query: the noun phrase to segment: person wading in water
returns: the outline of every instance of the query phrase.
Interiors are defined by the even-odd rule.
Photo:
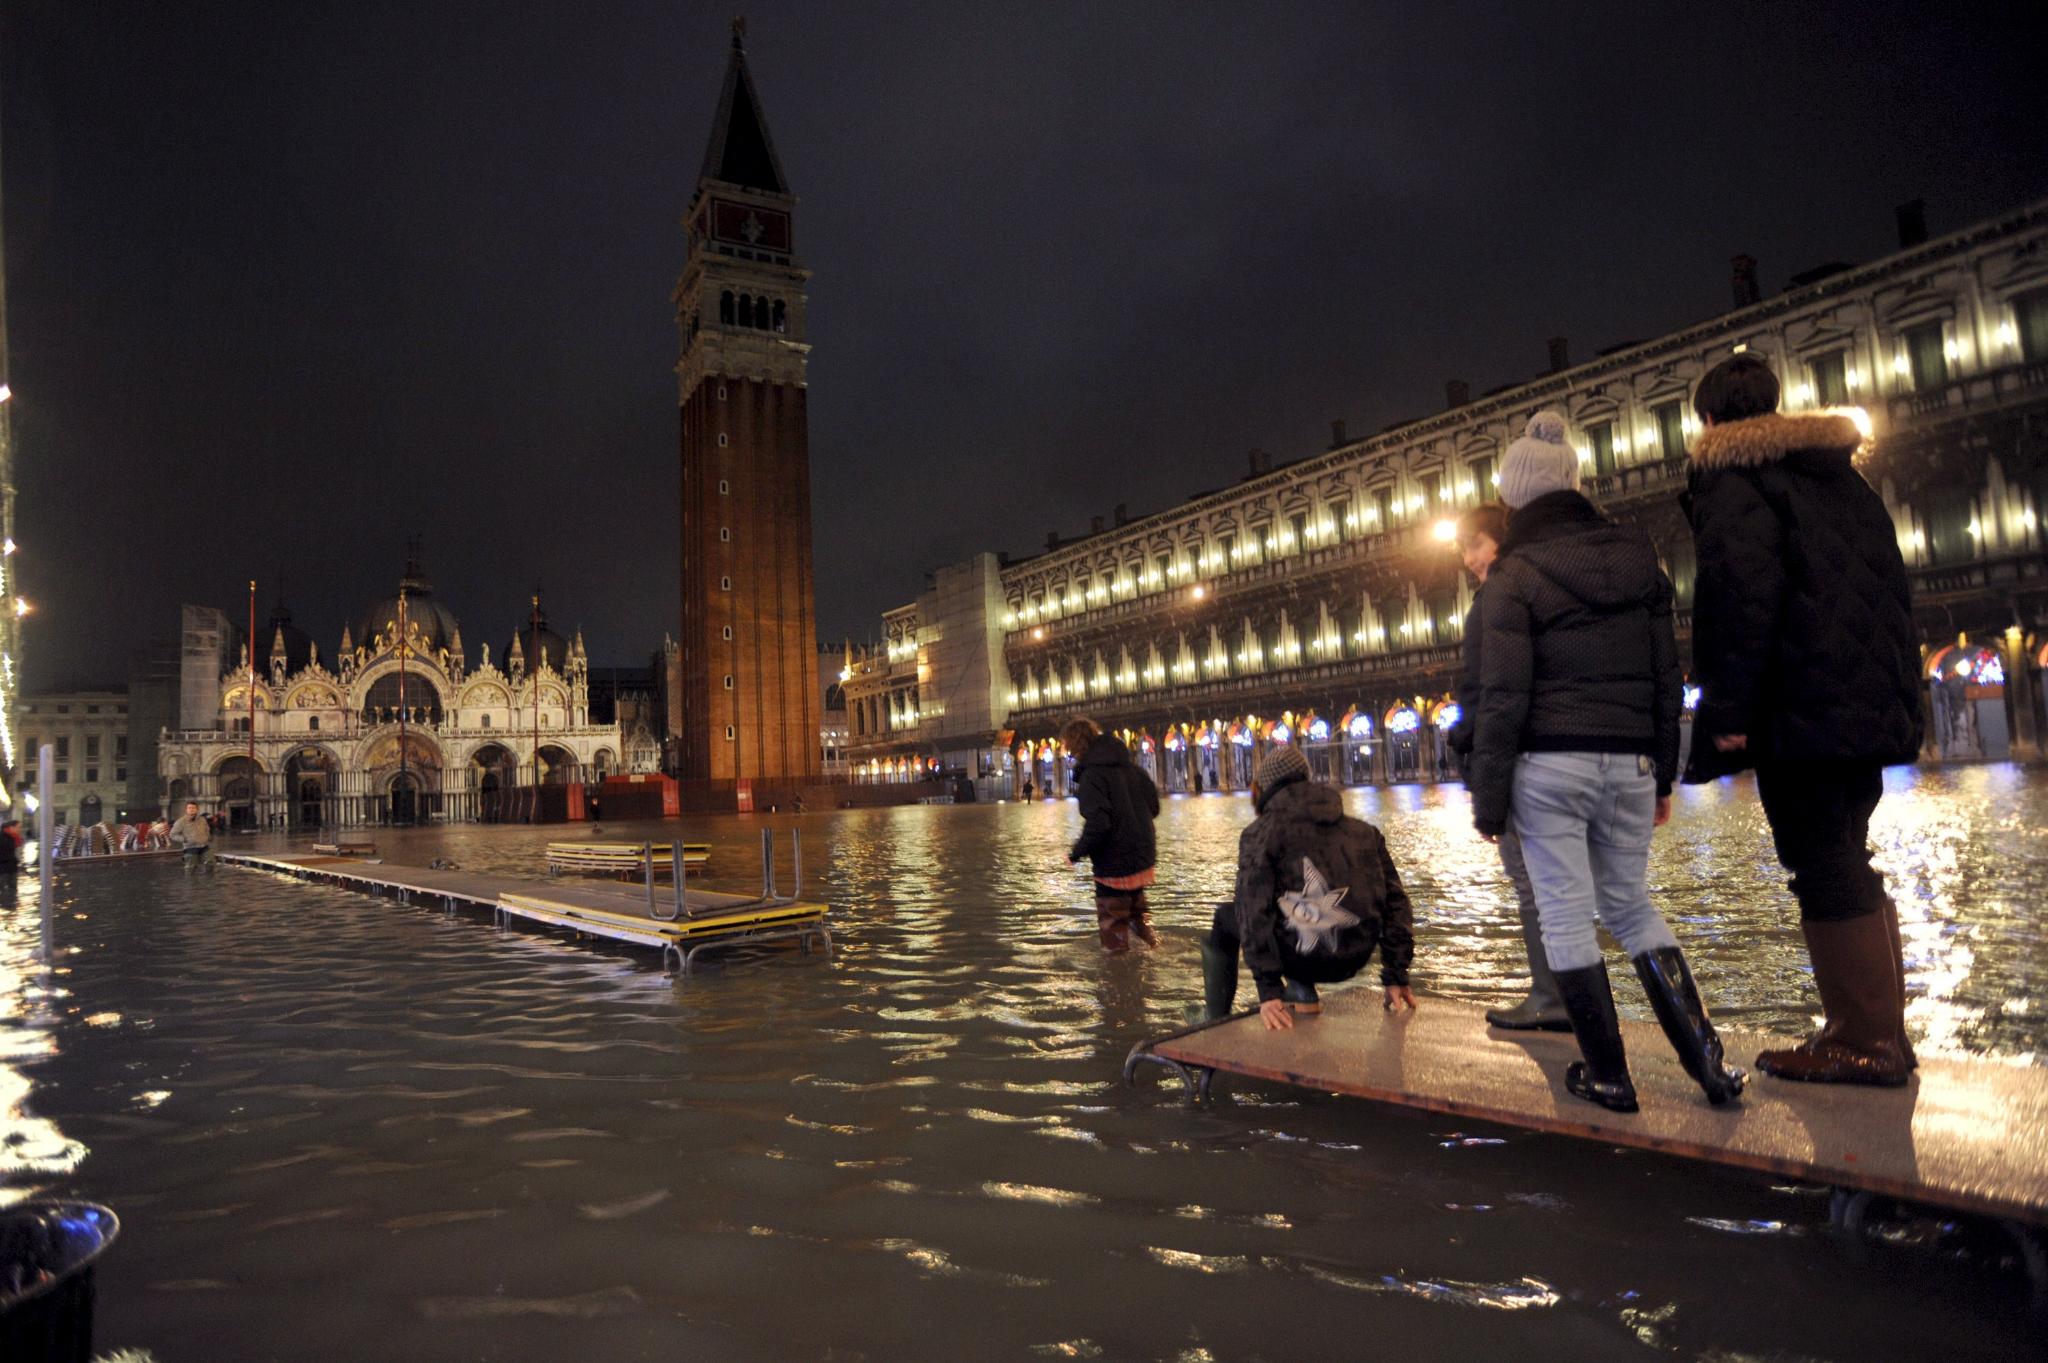
[[[1145,890],[1155,883],[1156,848],[1154,822],[1161,806],[1155,785],[1134,761],[1128,747],[1087,718],[1077,717],[1068,723],[1060,736],[1063,747],[1076,758],[1075,783],[1084,828],[1067,855],[1070,865],[1087,858],[1092,864],[1099,935],[1103,948],[1113,953],[1128,951],[1133,936],[1149,947],[1157,942],[1149,921]]]

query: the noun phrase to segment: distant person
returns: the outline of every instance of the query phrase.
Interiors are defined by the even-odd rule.
[[[1373,825],[1345,814],[1338,790],[1313,781],[1304,755],[1292,746],[1276,746],[1258,766],[1251,790],[1256,817],[1240,836],[1235,899],[1217,906],[1209,939],[1202,944],[1205,1008],[1211,1020],[1229,1016],[1234,1007],[1240,953],[1255,982],[1263,1025],[1269,1030],[1292,1029],[1295,1015],[1320,1012],[1318,985],[1347,981],[1364,968],[1378,947],[1385,1007],[1415,1007],[1408,974],[1413,952],[1412,909],[1382,834]]]
[[[1027,780],[1023,784],[1022,797],[1024,801],[1029,802],[1035,798],[1035,791],[1034,782]]]
[[[1457,541],[1465,567],[1479,583],[1463,631],[1463,662],[1457,696],[1461,716],[1448,735],[1447,746],[1459,759],[1468,781],[1480,687],[1480,610],[1488,573],[1507,534],[1507,512],[1498,503],[1489,503],[1466,512],[1457,523]],[[1530,977],[1530,987],[1524,999],[1511,1007],[1490,1009],[1483,1015],[1490,1025],[1507,1030],[1570,1031],[1570,1022],[1545,955],[1534,890],[1512,823],[1498,836],[1499,859],[1514,891]]]
[[[1503,454],[1499,491],[1510,512],[1507,538],[1489,571],[1479,610],[1480,687],[1471,781],[1476,829],[1491,842],[1512,828],[1518,837],[1536,898],[1545,951],[1583,1058],[1566,1069],[1567,1091],[1616,1112],[1638,1110],[1606,968],[1595,932],[1596,915],[1627,951],[1670,1043],[1711,1104],[1724,1104],[1741,1093],[1744,1075],[1728,1068],[1679,944],[1648,898],[1647,873],[1653,830],[1668,821],[1677,761],[1682,686],[1673,628],[1673,591],[1644,532],[1608,521],[1579,491],[1580,463],[1560,414],[1540,411]]]
[[[210,845],[215,831],[209,817],[202,814],[196,802],[187,802],[183,816],[171,826],[170,837],[172,844],[183,849],[183,866],[187,871],[210,865]]]
[[[1723,362],[1700,379],[1693,404],[1705,428],[1693,444],[1686,506],[1696,542],[1695,664],[1702,689],[1686,781],[1705,781],[1754,765],[1759,796],[1796,900],[1826,1021],[1800,1046],[1760,1053],[1756,1066],[1779,1079],[1903,1085],[1916,1063],[1904,1027],[1904,968],[1896,908],[1871,861],[1867,830],[1882,793],[1882,768],[1916,760],[1923,738],[1919,651],[1897,528],[1879,495],[1853,467],[1862,433],[1846,415],[1778,415],[1779,381],[1763,359],[1744,353]]]
[[[1134,761],[1128,747],[1087,718],[1076,717],[1065,726],[1060,743],[1075,758],[1074,783],[1084,828],[1067,855],[1070,865],[1087,858],[1092,864],[1099,935],[1102,947],[1113,954],[1129,950],[1132,936],[1150,947],[1157,941],[1149,922],[1146,890],[1156,882],[1156,846],[1153,822],[1161,808],[1155,785]]]
[[[0,823],[0,876],[14,878],[21,869],[25,840],[19,821],[11,818]]]

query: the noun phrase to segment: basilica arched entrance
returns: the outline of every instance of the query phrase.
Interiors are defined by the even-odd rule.
[[[407,730],[401,747],[399,731],[392,729],[375,739],[369,747],[365,763],[372,800],[371,818],[378,821],[396,823],[430,822],[439,812],[441,781],[441,753],[432,739],[417,731]]]
[[[419,822],[422,809],[422,792],[420,780],[416,772],[406,770],[392,775],[388,788],[389,821],[394,825],[411,825]]]
[[[306,747],[293,753],[286,763],[286,785],[292,820],[296,828],[315,829],[328,822],[327,802],[334,789],[337,764],[332,754],[319,747]]]
[[[97,795],[87,795],[80,802],[78,823],[82,826],[90,827],[102,821],[103,815],[102,799]]]
[[[573,752],[558,745],[548,744],[540,747],[537,755],[539,763],[539,783],[546,785],[562,785],[575,784],[581,781],[581,765]]]
[[[486,822],[502,822],[512,817],[512,794],[517,784],[518,761],[504,745],[490,744],[477,750],[472,758],[475,788],[478,794],[477,818]]]
[[[257,810],[256,803],[261,777],[260,768],[247,756],[234,756],[223,761],[216,771],[220,812],[225,816],[229,829],[252,830],[257,826]]]

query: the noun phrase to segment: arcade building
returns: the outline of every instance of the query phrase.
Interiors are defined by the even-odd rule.
[[[935,573],[925,594],[883,616],[880,643],[846,651],[840,683],[849,712],[848,761],[857,781],[972,779],[983,797],[1064,791],[1068,771],[1053,742],[1068,716],[1082,712],[1124,735],[1163,790],[1242,789],[1269,746],[1298,743],[1325,778],[1354,783],[1443,779],[1453,773],[1444,748],[1471,589],[1451,539],[1456,515],[1493,497],[1499,457],[1535,411],[1554,407],[1571,421],[1589,495],[1610,516],[1645,527],[1676,587],[1681,647],[1689,646],[1694,547],[1678,499],[1686,484],[1692,386],[1715,362],[1744,349],[1766,356],[1783,381],[1785,411],[1844,410],[1871,437],[1860,466],[1889,507],[1914,585],[1928,702],[1928,760],[2041,757],[2048,644],[2048,200],[1931,240],[1918,203],[1898,211],[1899,250],[1872,263],[1810,269],[1765,297],[1754,259],[1734,258],[1732,311],[1654,340],[1622,344],[1576,365],[1556,338],[1546,373],[1477,397],[1452,380],[1441,412],[1355,440],[1335,421],[1328,449],[1281,463],[1256,450],[1239,481],[1135,520],[1121,506],[1078,538],[1049,534],[1043,552],[1018,562],[991,553]]]
[[[177,728],[164,730],[157,752],[163,807],[174,818],[188,799],[225,814],[232,826],[307,829],[385,823],[521,820],[549,807],[548,788],[594,783],[611,774],[656,768],[659,746],[623,743],[619,723],[592,723],[590,667],[580,631],[568,639],[550,629],[537,601],[495,657],[487,642],[470,658],[456,617],[438,601],[416,557],[408,563],[396,594],[376,600],[342,628],[338,648],[328,658],[280,605],[259,631],[253,681],[244,634],[214,608],[185,607]]]

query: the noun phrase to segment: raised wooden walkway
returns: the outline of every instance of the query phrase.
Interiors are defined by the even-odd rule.
[[[447,908],[488,909],[500,920],[515,918],[566,929],[576,933],[660,949],[681,974],[689,974],[696,958],[708,949],[795,938],[807,953],[814,942],[831,947],[825,904],[766,896],[756,898],[687,888],[679,905],[672,889],[647,896],[575,883],[525,881],[458,870],[394,865],[341,856],[218,853],[220,863],[416,902],[435,903]]]
[[[2048,1068],[1981,1061],[1924,1058],[1910,1085],[1894,1089],[1787,1082],[1756,1074],[1750,1062],[1758,1050],[1786,1044],[1785,1038],[1723,1031],[1731,1062],[1753,1070],[1742,1100],[1723,1108],[1710,1108],[1654,1023],[1623,1022],[1625,1041],[1642,1108],[1638,1114],[1614,1114],[1567,1094],[1562,1074],[1579,1052],[1569,1035],[1500,1032],[1486,1026],[1480,1005],[1429,997],[1415,1011],[1384,1012],[1376,988],[1329,994],[1321,1016],[1299,1019],[1293,1031],[1267,1032],[1254,1012],[1139,1043],[1125,1066],[1127,1080],[1147,1061],[1165,1063],[1187,1081],[1191,1096],[1207,1093],[1210,1072],[1222,1071],[1388,1103],[1807,1180],[2035,1226],[2048,1225]]]

